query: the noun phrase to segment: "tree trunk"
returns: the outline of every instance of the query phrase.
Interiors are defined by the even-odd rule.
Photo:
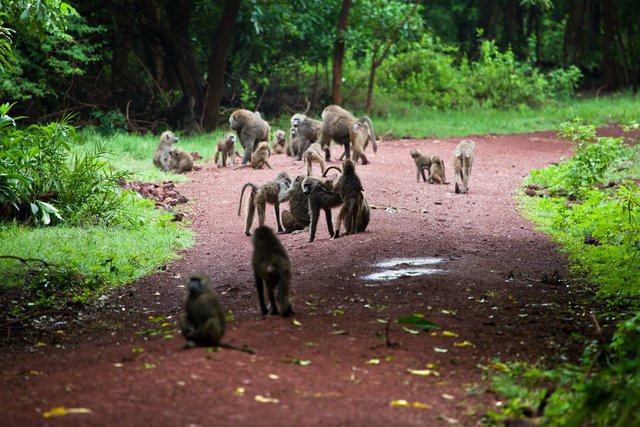
[[[602,70],[602,83],[606,86],[607,90],[615,90],[618,86],[618,81],[617,68],[618,62],[615,54],[616,46],[615,37],[616,39],[616,22],[615,17],[616,9],[614,0],[603,0],[601,4],[603,21],[602,50],[602,60],[601,64]]]
[[[581,61],[581,56],[585,40],[585,30],[587,13],[588,9],[587,4],[589,0],[570,0],[568,8],[569,14],[565,30],[563,50],[563,66],[566,67],[570,65],[579,65]]]
[[[341,13],[338,25],[334,47],[333,70],[332,93],[333,103],[339,105],[342,103],[341,87],[343,64],[345,48],[344,33],[346,32],[348,25],[348,15],[351,4],[351,0],[343,0]]]
[[[224,73],[226,66],[228,56],[232,42],[236,19],[239,9],[241,0],[226,0],[220,22],[213,36],[213,51],[209,62],[207,83],[208,87],[202,122],[204,130],[210,131],[218,127],[220,105],[224,89]]]

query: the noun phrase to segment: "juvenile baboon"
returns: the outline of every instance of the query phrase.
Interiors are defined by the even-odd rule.
[[[369,117],[364,116],[358,120],[348,111],[337,105],[329,105],[324,110],[322,114],[322,129],[321,133],[320,144],[325,152],[325,160],[330,161],[330,143],[332,139],[337,143],[345,147],[344,155],[346,159],[351,159],[350,150],[350,142],[351,138],[350,133],[351,125],[357,121],[367,126],[369,131],[369,136],[363,146],[363,152],[366,147],[370,139],[372,143],[374,152],[377,152],[377,142],[372,122]]]
[[[268,123],[261,118],[260,114],[244,109],[234,110],[229,117],[229,122],[232,130],[236,132],[245,151],[243,157],[242,164],[248,163],[253,152],[261,141],[269,141],[270,137],[270,128]]]
[[[318,142],[313,142],[307,149],[304,153],[302,157],[307,166],[307,176],[312,176],[312,163],[316,162],[320,165],[321,169],[321,174],[324,174],[326,168],[326,164],[322,154],[322,150]]]
[[[272,147],[274,154],[281,154],[285,153],[286,147],[286,136],[284,131],[279,129],[274,133],[274,138],[272,143]]]
[[[339,193],[343,203],[338,215],[335,232],[332,238],[338,238],[343,219],[345,223],[346,234],[353,234],[357,232],[357,222],[359,213],[363,209],[364,197],[362,193],[364,190],[360,180],[355,171],[355,163],[351,160],[344,160],[342,164],[342,173],[335,186],[335,190]]]
[[[297,136],[297,129],[293,127],[290,130],[289,141],[288,139],[287,145],[286,152],[288,156],[293,157],[297,156],[299,144]]]
[[[171,172],[180,174],[189,171],[193,170],[193,159],[191,155],[187,152],[183,150],[179,149],[172,149],[169,153],[170,158],[168,161],[169,168]]]
[[[251,159],[249,164],[245,164],[234,168],[234,170],[243,169],[250,166],[254,169],[262,169],[266,165],[269,169],[273,169],[268,160],[270,156],[270,152],[269,143],[266,141],[262,141],[257,147],[255,151],[251,155]]]
[[[428,182],[430,183],[445,184],[449,184],[446,181],[445,166],[444,162],[441,160],[439,156],[435,155],[431,157],[430,175],[429,173]]]
[[[180,321],[181,331],[186,341],[185,348],[193,348],[197,346],[211,346],[229,348],[254,354],[250,348],[242,348],[221,342],[226,328],[224,312],[217,296],[212,286],[210,277],[203,273],[192,273],[187,280],[187,296],[185,302],[185,312]]]
[[[454,150],[453,159],[455,182],[455,193],[461,193],[465,194],[468,193],[468,182],[471,172],[474,159],[475,142],[470,140],[461,140]]]
[[[235,144],[236,136],[232,133],[227,133],[224,138],[217,143],[216,147],[216,151],[214,157],[214,163],[218,164],[218,161],[220,154],[222,159],[221,167],[226,167],[227,158],[230,158],[232,164],[235,165]]]
[[[291,117],[291,126],[297,130],[298,150],[298,160],[302,160],[302,156],[309,146],[320,138],[322,127],[322,122],[311,118],[304,114],[296,113]]]
[[[334,231],[332,222],[331,209],[342,204],[342,200],[339,193],[335,189],[331,180],[323,180],[312,177],[306,177],[302,182],[302,187],[304,194],[308,196],[308,207],[310,218],[310,236],[308,242],[313,242],[315,238],[316,230],[321,208],[325,213],[328,231],[330,236],[333,237]]]
[[[417,149],[411,149],[410,154],[413,159],[415,163],[416,169],[416,176],[417,182],[420,182],[421,175],[424,181],[425,183],[427,179],[425,172],[425,169],[430,175],[431,157],[423,155],[421,151]]]
[[[264,294],[264,288],[266,287],[271,307],[270,313],[284,317],[294,314],[289,298],[291,274],[290,262],[286,250],[271,228],[265,226],[261,226],[256,228],[252,238],[253,244],[253,254],[252,261],[261,314],[266,315],[269,311],[265,303]],[[274,294],[277,289],[277,302]]]
[[[361,160],[362,165],[370,164],[364,152],[364,148],[366,147],[369,137],[369,131],[368,127],[364,124],[360,122],[356,122],[351,125],[349,129],[350,135],[350,142],[352,149],[353,153],[352,160],[357,164],[358,160]]]
[[[246,216],[245,235],[250,236],[255,211],[257,208],[258,214],[258,220],[259,226],[263,226],[265,222],[266,203],[274,205],[277,224],[278,232],[283,232],[280,218],[279,197],[282,183],[287,189],[291,184],[291,178],[288,173],[283,171],[278,174],[274,179],[260,186],[254,184],[249,182],[242,187],[239,204],[238,215],[241,216],[241,208],[244,192],[247,187],[252,187]]]
[[[284,183],[280,183],[280,192],[279,199],[280,203],[288,201],[290,210],[283,210],[281,213],[281,219],[284,230],[288,233],[298,230],[302,230],[310,224],[309,206],[307,198],[302,189],[302,182],[305,176],[297,176],[288,189]]]
[[[161,134],[160,141],[154,153],[153,160],[154,165],[160,169],[164,171],[170,171],[170,162],[171,158],[169,153],[173,148],[174,144],[178,143],[178,138],[170,131],[166,131]]]

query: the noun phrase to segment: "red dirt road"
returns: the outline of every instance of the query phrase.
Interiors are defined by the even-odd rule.
[[[290,426],[386,426],[477,425],[486,410],[495,409],[496,400],[482,374],[493,358],[556,361],[577,354],[571,333],[590,333],[587,309],[578,305],[577,290],[566,283],[542,280],[557,274],[564,278],[563,259],[549,240],[518,215],[512,196],[530,169],[542,167],[571,153],[568,143],[555,141],[553,132],[524,135],[470,137],[476,141],[476,157],[468,195],[454,195],[452,184],[442,186],[417,183],[409,150],[416,147],[446,159],[448,181],[454,182],[450,156],[459,139],[383,141],[368,166],[357,166],[369,203],[375,206],[367,232],[329,240],[323,216],[320,220],[315,243],[307,243],[308,231],[280,236],[292,259],[294,317],[260,316],[250,263],[251,239],[243,235],[244,217],[237,217],[239,191],[245,182],[263,183],[284,169],[293,175],[305,173],[301,163],[283,155],[272,157],[274,170],[224,170],[208,163],[177,188],[192,199],[190,217],[198,236],[196,245],[164,270],[109,295],[98,308],[29,342],[0,342],[2,426],[51,425]],[[255,348],[256,356],[233,351],[181,350],[184,342],[177,328],[184,292],[184,277],[194,270],[210,274],[226,308],[234,314],[224,341]],[[436,274],[379,281],[361,278],[384,269],[375,264],[399,257],[437,257],[443,261],[426,267],[443,270]],[[417,312],[442,327],[434,333],[407,333],[394,319]],[[87,408],[90,412],[47,418],[43,414],[56,407]],[[160,328],[173,330],[173,339],[142,334]],[[386,346],[384,319],[392,319],[388,339],[397,346]],[[422,377],[406,371],[430,368],[436,374]],[[272,207],[267,208],[267,225],[276,226]],[[390,403],[401,399],[417,406],[397,407]],[[333,159],[341,155],[342,147],[333,147]],[[305,367],[293,361],[309,361]]]

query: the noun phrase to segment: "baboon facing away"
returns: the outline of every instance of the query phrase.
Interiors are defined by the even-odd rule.
[[[350,142],[353,152],[352,160],[357,164],[358,160],[361,160],[362,165],[368,164],[369,162],[364,152],[369,139],[369,131],[368,127],[364,124],[360,122],[356,122],[351,125],[349,130],[350,134]]]
[[[431,157],[423,155],[421,151],[417,149],[411,149],[410,154],[413,159],[415,163],[416,169],[416,176],[417,182],[420,182],[420,177],[422,176],[424,183],[428,180],[425,171],[430,174],[431,161]]]
[[[298,148],[297,152],[298,160],[302,160],[302,156],[309,146],[315,142],[320,138],[322,127],[322,122],[311,118],[303,114],[297,113],[292,116],[291,121],[292,127],[296,129],[297,133]]]
[[[193,159],[191,155],[187,152],[183,150],[179,149],[172,149],[169,153],[170,158],[168,162],[169,162],[169,167],[171,172],[180,174],[189,171],[193,170]]]
[[[291,184],[288,190],[283,182],[280,186],[281,191],[279,197],[279,202],[289,201],[289,210],[282,210],[281,215],[282,224],[286,232],[289,233],[298,230],[302,230],[310,224],[309,206],[307,198],[302,189],[302,182],[305,176],[297,176]]]
[[[285,153],[286,147],[286,136],[283,130],[278,129],[274,134],[274,138],[272,142],[272,147],[274,154],[281,154]]]
[[[245,235],[250,236],[256,208],[258,212],[258,220],[259,226],[263,226],[265,222],[265,213],[267,203],[274,205],[277,224],[278,232],[283,232],[280,218],[279,197],[282,185],[288,189],[291,184],[291,178],[288,173],[283,171],[278,174],[273,180],[266,183],[261,186],[257,186],[252,183],[247,183],[242,187],[239,204],[238,213],[239,217],[241,214],[241,208],[244,192],[247,187],[251,187],[251,192],[246,216]]]
[[[173,148],[174,144],[178,143],[178,138],[170,131],[166,131],[161,134],[160,141],[154,153],[153,160],[154,165],[165,172],[170,170],[171,159],[170,152]]]
[[[312,176],[312,163],[316,162],[320,165],[321,169],[321,174],[325,173],[326,164],[322,154],[322,150],[318,142],[314,142],[307,148],[302,157],[307,166],[307,176]]]
[[[220,154],[222,159],[221,167],[226,167],[227,158],[230,158],[233,165],[235,165],[235,144],[236,136],[232,133],[227,133],[224,138],[217,143],[216,147],[216,151],[214,157],[214,163],[218,164],[218,161]]]
[[[333,238],[338,238],[343,219],[345,223],[346,234],[353,234],[357,232],[357,226],[358,216],[363,208],[364,198],[362,193],[364,190],[360,180],[355,171],[355,163],[351,160],[344,160],[342,164],[342,173],[335,186],[335,190],[340,194],[343,204],[338,215],[335,231]]]
[[[304,194],[308,196],[308,207],[310,218],[310,236],[308,242],[314,242],[320,210],[324,210],[329,234],[332,238],[334,234],[332,219],[331,209],[341,205],[342,201],[339,193],[334,188],[333,183],[330,179],[324,181],[320,179],[307,176],[302,182],[302,187]]]
[[[367,126],[369,130],[369,137],[367,141],[370,139],[372,143],[374,152],[377,152],[377,142],[372,122],[369,117],[364,116],[358,120],[348,111],[337,105],[329,105],[324,110],[322,114],[322,127],[320,143],[325,153],[325,160],[330,161],[330,143],[332,139],[337,143],[345,147],[344,155],[346,159],[351,159],[350,150],[350,131],[352,123],[359,122]],[[365,143],[362,149],[366,148],[367,143]]]
[[[245,151],[243,157],[242,164],[248,163],[254,150],[261,141],[269,141],[270,137],[270,128],[268,123],[258,114],[245,109],[234,110],[229,117],[229,122],[232,130],[236,132]]]
[[[454,150],[453,159],[455,182],[455,194],[461,193],[464,194],[468,193],[468,182],[471,172],[474,159],[475,142],[470,140],[461,140]]]
[[[439,156],[435,155],[431,157],[430,175],[429,173],[428,182],[431,183],[444,184],[448,184],[446,181],[445,167],[444,163]]]
[[[261,226],[256,228],[252,238],[253,246],[252,262],[261,313],[265,316],[269,311],[264,300],[264,290],[266,287],[271,307],[270,313],[284,317],[294,314],[289,298],[291,275],[291,266],[286,250],[271,228],[265,226]],[[277,290],[277,299],[275,294]]]

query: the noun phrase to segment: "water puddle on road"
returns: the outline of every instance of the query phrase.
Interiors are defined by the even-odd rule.
[[[380,268],[385,270],[372,273],[360,278],[364,280],[375,281],[391,281],[399,278],[412,277],[427,275],[440,274],[445,272],[445,270],[434,268],[414,268],[418,267],[437,264],[442,262],[443,258],[424,257],[422,258],[394,258],[376,263],[375,267]],[[392,267],[405,267],[397,269]]]

